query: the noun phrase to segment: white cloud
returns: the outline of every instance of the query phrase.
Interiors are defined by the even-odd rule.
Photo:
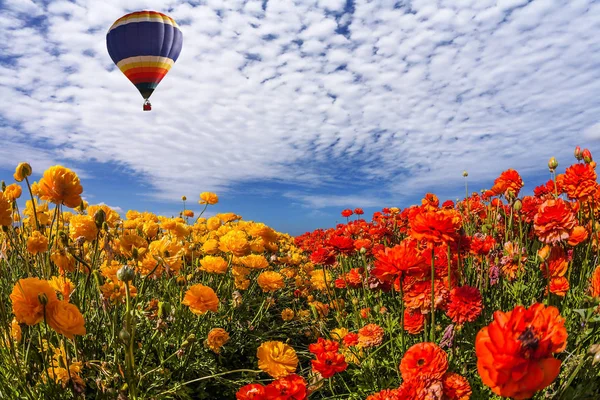
[[[46,4],[12,0],[0,8],[0,98],[7,100],[0,110],[0,125],[10,135],[0,150],[0,165],[14,164],[27,158],[37,171],[55,163],[114,162],[127,166],[153,185],[157,197],[174,199],[200,189],[223,191],[240,182],[266,181],[300,185],[293,195],[311,206],[368,206],[441,187],[462,186],[462,169],[468,169],[473,179],[490,182],[501,170],[511,167],[524,171],[544,171],[548,156],[570,157],[574,146],[595,137],[600,113],[600,50],[597,43],[600,4],[591,0],[574,0],[564,4],[543,0],[488,0],[432,1],[390,2],[353,1],[353,13],[345,12],[345,0],[285,2],[271,1],[231,2],[209,1],[197,6],[177,1],[54,1]],[[105,33],[115,19],[137,8],[153,8],[168,13],[180,22],[185,44],[180,58],[152,97],[154,112],[141,112],[141,97],[106,55]],[[361,188],[361,193],[388,192],[376,198],[353,195],[356,175],[378,187]]]

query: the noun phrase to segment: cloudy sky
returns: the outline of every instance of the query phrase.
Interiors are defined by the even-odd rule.
[[[589,0],[309,0],[105,1],[86,0],[64,1],[3,0],[0,4],[0,178],[10,182],[16,163],[30,161],[36,180],[46,167],[59,163],[79,172],[89,202],[103,202],[123,210],[140,209],[171,215],[181,210],[180,197],[185,194],[194,205],[201,191],[217,191],[222,201],[213,211],[232,211],[295,234],[337,222],[342,208],[363,207],[369,213],[386,206],[406,207],[429,191],[451,200],[464,193],[463,170],[468,170],[470,189],[489,188],[500,171],[512,167],[521,173],[529,190],[548,179],[547,159],[556,155],[562,170],[572,162],[575,144],[600,153],[600,2]],[[122,14],[146,8],[167,13],[179,23],[185,40],[180,58],[152,96],[153,112],[141,112],[142,96],[113,64],[106,51],[106,31]]]

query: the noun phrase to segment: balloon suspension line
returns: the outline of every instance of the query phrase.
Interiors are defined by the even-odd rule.
[[[151,105],[150,101],[147,99],[146,99],[143,105],[143,110],[146,111],[151,111],[152,108]]]

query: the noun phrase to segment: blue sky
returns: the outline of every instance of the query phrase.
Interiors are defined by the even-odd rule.
[[[91,203],[103,202],[120,210],[137,209],[172,215],[179,213],[181,194],[196,211],[199,192],[216,191],[222,199],[212,212],[234,212],[293,234],[341,222],[340,209],[362,207],[369,214],[386,206],[407,207],[428,191],[453,200],[464,193],[463,170],[468,170],[470,189],[489,188],[499,172],[512,166],[522,174],[528,190],[548,179],[546,163],[550,156],[558,157],[560,171],[573,162],[572,151],[577,144],[600,156],[600,3],[590,0],[402,0],[192,1],[56,1],[6,0],[0,3],[0,123],[3,141],[0,150],[0,178],[10,182],[17,162],[30,161],[36,180],[47,166],[63,164],[81,175],[85,195]],[[116,69],[106,51],[105,36],[110,25],[123,14],[144,8],[165,12],[178,21],[185,39],[180,58],[152,96],[153,112],[141,112],[141,98],[131,83]]]

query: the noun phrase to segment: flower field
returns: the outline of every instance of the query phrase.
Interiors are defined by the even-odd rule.
[[[360,208],[341,211],[347,223],[293,237],[230,212],[205,218],[186,209],[187,199],[182,197],[180,216],[168,217],[130,210],[123,217],[105,205],[90,205],[82,200],[83,188],[75,172],[60,166],[49,167],[37,182],[31,182],[32,167],[26,163],[18,164],[11,184],[2,183],[0,206],[0,399],[208,399],[267,400],[333,399],[390,400],[407,399],[450,400],[481,399],[600,399],[600,192],[591,152],[577,148],[572,165],[560,171],[556,159],[549,160],[550,178],[524,196],[524,184],[518,172],[508,168],[494,181],[491,189],[470,193],[466,185],[463,200],[440,202],[435,194],[425,194],[420,204],[404,208],[385,208],[368,218]],[[204,192],[198,200],[205,210],[218,203],[217,194]]]

